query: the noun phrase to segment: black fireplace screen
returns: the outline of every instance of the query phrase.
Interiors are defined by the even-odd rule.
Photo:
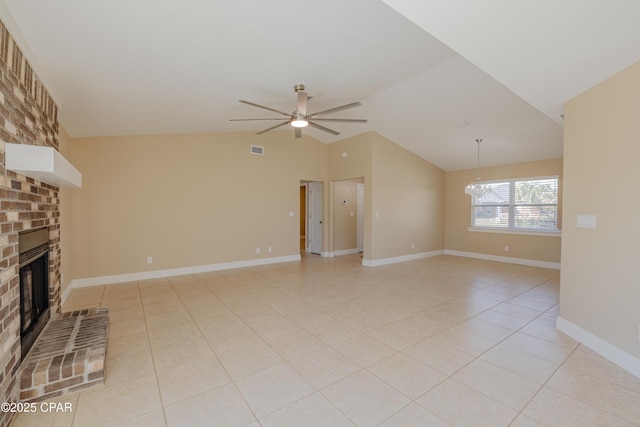
[[[22,358],[26,355],[48,320],[49,315],[48,251],[49,247],[48,232],[45,228],[20,234],[19,239],[20,252],[19,256],[20,268],[20,302]]]

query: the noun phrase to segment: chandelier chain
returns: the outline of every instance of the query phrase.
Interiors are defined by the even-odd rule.
[[[480,178],[479,174],[480,156],[480,144],[482,141],[482,139],[476,139],[477,145],[477,169],[476,167],[477,174],[477,178]]]

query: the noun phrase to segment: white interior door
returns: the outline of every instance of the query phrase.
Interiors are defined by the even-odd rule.
[[[357,244],[358,252],[363,252],[364,221],[364,191],[365,187],[364,184],[357,183]]]
[[[307,199],[309,204],[307,225],[308,245],[309,252],[316,254],[322,254],[323,215],[323,186],[321,182],[310,182],[308,185],[308,195]]]

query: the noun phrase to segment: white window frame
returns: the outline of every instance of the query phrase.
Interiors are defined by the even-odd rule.
[[[498,233],[509,234],[535,235],[544,236],[557,237],[561,236],[561,229],[558,228],[558,217],[556,216],[556,229],[542,229],[518,228],[514,226],[515,220],[515,183],[523,181],[545,180],[552,179],[557,180],[557,192],[559,193],[560,178],[556,175],[544,176],[517,178],[487,181],[476,181],[475,184],[484,184],[505,183],[509,183],[509,201],[508,205],[509,215],[509,222],[508,227],[475,226],[474,215],[476,205],[474,197],[470,197],[471,201],[470,220],[471,226],[467,228],[469,231],[478,232]],[[557,202],[554,206],[556,207],[557,213],[559,213],[559,194],[557,194]]]

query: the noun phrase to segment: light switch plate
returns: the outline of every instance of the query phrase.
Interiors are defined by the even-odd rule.
[[[594,215],[577,215],[577,221],[576,226],[579,228],[596,228],[596,216]]]

